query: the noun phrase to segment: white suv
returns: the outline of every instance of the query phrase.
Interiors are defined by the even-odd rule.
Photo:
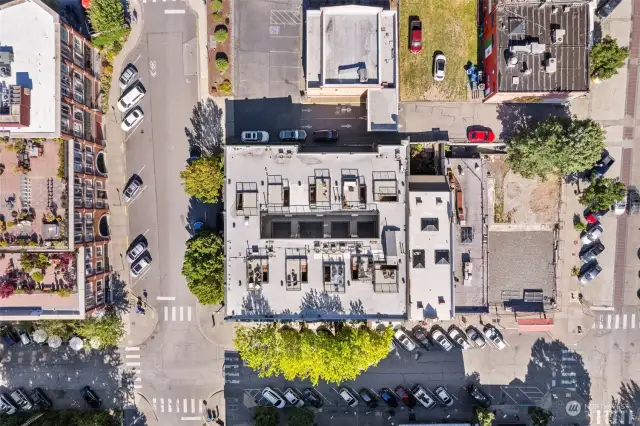
[[[287,388],[284,393],[284,396],[287,401],[292,405],[299,408],[303,406],[304,406],[304,402],[299,398],[292,388]]]
[[[345,388],[341,388],[339,391],[339,394],[344,401],[351,407],[355,407],[358,405],[358,401],[349,390]]]
[[[241,133],[241,138],[242,142],[262,142],[264,143],[269,142],[269,133],[265,131],[245,131]]]
[[[262,396],[271,404],[276,408],[283,408],[286,404],[285,400],[277,393],[273,389],[269,387],[265,387],[262,391]]]
[[[118,109],[123,113],[138,104],[144,96],[146,92],[145,88],[140,81],[137,81],[122,95],[117,104]]]
[[[416,385],[412,390],[414,397],[427,409],[431,408],[436,405],[436,401],[430,396],[422,386]]]

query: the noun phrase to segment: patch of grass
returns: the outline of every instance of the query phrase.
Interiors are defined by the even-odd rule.
[[[421,100],[467,100],[468,79],[464,67],[469,60],[475,64],[477,60],[477,47],[476,2],[472,0],[403,0],[400,12],[399,48],[400,52],[400,96],[402,101]],[[422,52],[413,55],[409,50],[409,19],[413,15],[422,21]],[[447,59],[445,80],[441,82],[434,82],[432,73],[433,57],[436,51],[442,52]]]

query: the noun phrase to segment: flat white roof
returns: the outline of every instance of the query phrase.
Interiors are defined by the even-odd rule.
[[[453,318],[453,263],[459,261],[453,254],[451,217],[452,211],[452,203],[451,192],[444,189],[448,186],[444,176],[424,176],[425,190],[414,190],[410,182],[409,203],[409,222],[408,227],[410,252],[409,269],[410,288],[409,293],[410,304],[409,320],[422,320],[426,318],[435,318],[446,320]]]
[[[367,91],[368,131],[389,131],[398,132],[398,99],[396,89],[380,88],[372,88]]]
[[[0,80],[0,84],[12,85],[17,84],[31,89],[30,126],[21,128],[11,127],[0,127],[0,131],[10,131],[14,137],[23,134],[42,134],[42,137],[58,136],[57,131],[58,126],[57,119],[60,106],[59,83],[56,79],[60,59],[56,47],[59,40],[59,24],[58,17],[53,15],[38,2],[26,1],[6,4],[0,8],[0,49],[11,49],[15,61],[11,64],[12,76]]]

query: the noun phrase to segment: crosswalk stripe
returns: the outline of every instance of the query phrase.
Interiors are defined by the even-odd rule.
[[[188,406],[187,399],[183,399],[183,410],[184,408],[183,412],[186,413],[187,413],[188,409],[187,404]]]
[[[140,347],[127,347],[126,346],[125,351],[139,351],[140,349]]]
[[[172,401],[169,397],[168,402],[168,412],[171,413],[172,413]]]
[[[161,408],[161,412],[164,413],[165,407],[164,402],[164,398],[161,398],[160,400]]]
[[[165,306],[164,309],[164,320],[167,321],[168,321],[168,306]]]
[[[157,411],[157,400],[156,398],[152,398],[152,402],[153,410],[156,411]]]
[[[184,307],[180,306],[179,315],[181,323],[183,320],[184,322]]]
[[[612,320],[612,316],[613,315],[609,314],[607,316],[607,327],[605,328],[610,329],[611,329]]]
[[[634,313],[632,314],[631,315],[631,327],[632,329],[636,327],[636,314]]]
[[[191,399],[191,412],[194,413],[195,413],[195,399]]]
[[[625,329],[627,328],[627,314],[625,314],[623,315],[622,324],[622,328]]]
[[[129,366],[133,367],[134,366],[140,366],[140,362],[127,362],[126,365]]]
[[[601,412],[600,410],[596,410],[596,424],[600,424],[601,418]]]
[[[190,321],[191,321],[192,313],[192,308],[190,305],[187,309],[187,320]]]
[[[142,388],[142,385],[134,385],[135,390],[136,389],[138,389]]]
[[[180,402],[178,398],[176,401],[176,413],[180,413]]]
[[[174,305],[172,308],[172,321],[176,321],[176,308]]]
[[[138,359],[142,356],[138,354],[127,354],[125,357],[125,358],[130,359]]]
[[[136,382],[138,382],[142,380],[142,379],[141,377],[137,377],[133,380]]]
[[[615,319],[615,329],[619,329],[620,323],[620,315],[618,314],[616,314]]]
[[[200,398],[199,403],[199,411],[197,412],[202,413],[203,411],[203,402]]]

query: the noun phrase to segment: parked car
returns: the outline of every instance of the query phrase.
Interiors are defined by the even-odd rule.
[[[621,0],[606,0],[597,7],[595,14],[601,19],[606,19],[621,2]]]
[[[123,113],[124,113],[131,108],[137,105],[142,99],[145,96],[146,90],[139,80],[128,88],[125,92],[120,98],[117,104],[118,109]]]
[[[627,209],[627,198],[625,195],[625,198],[615,203],[612,209],[615,215],[621,215],[625,213]]]
[[[442,404],[446,406],[447,407],[449,407],[453,405],[454,401],[452,397],[448,391],[442,386],[441,386],[434,390],[435,394]]]
[[[339,136],[339,134],[338,130],[332,129],[328,129],[330,130],[318,130],[313,133],[313,140],[316,141],[334,141],[338,140]]]
[[[596,262],[591,265],[587,266],[583,272],[578,276],[580,283],[584,285],[588,284],[592,281],[599,275],[603,268]]]
[[[387,388],[383,388],[379,391],[379,395],[388,406],[392,408],[397,408],[398,406],[398,402],[391,390]]]
[[[588,263],[596,258],[600,254],[605,250],[605,246],[601,242],[597,242],[592,245],[586,247],[581,253],[579,257],[582,263]]]
[[[399,329],[395,331],[394,337],[400,344],[403,348],[410,352],[416,349],[416,345],[406,333],[401,329]]]
[[[484,348],[486,346],[486,342],[484,338],[480,332],[475,328],[475,327],[471,326],[466,329],[466,331],[467,335],[470,340],[474,342],[476,346],[480,348]]]
[[[300,407],[304,406],[304,401],[300,398],[298,396],[295,391],[291,388],[287,388],[284,393],[285,398],[292,406],[300,408]]]
[[[582,236],[581,239],[582,244],[585,245],[591,244],[599,240],[603,232],[603,228],[600,224],[590,227]]]
[[[596,178],[603,177],[614,163],[615,163],[615,159],[611,156],[605,150],[601,159],[589,170],[585,174],[585,178],[588,180],[595,177]]]
[[[450,340],[446,337],[443,331],[439,329],[434,330],[436,331],[432,331],[432,336],[435,341],[446,351],[450,351],[453,347],[453,345]]]
[[[430,339],[429,337],[429,333],[421,327],[416,327],[413,331],[414,336],[423,347],[427,350],[429,350],[433,348],[433,344]]]
[[[501,350],[505,348],[506,344],[499,332],[492,326],[486,325],[484,328],[484,333],[487,339],[497,348]]]
[[[37,387],[32,390],[32,399],[35,405],[45,410],[51,408],[53,404],[50,399],[49,399],[41,388]]]
[[[141,275],[145,271],[147,270],[151,263],[152,259],[149,252],[146,251],[142,254],[138,258],[131,266],[130,272],[133,277],[137,277]]]
[[[130,131],[133,128],[141,122],[144,118],[144,113],[140,107],[136,107],[128,112],[123,119],[121,125],[121,129],[126,132]]]
[[[19,409],[27,411],[33,409],[33,403],[23,390],[17,387],[10,395],[14,402],[18,405]]]
[[[468,132],[467,136],[469,142],[480,143],[490,143],[495,140],[495,136],[494,132],[490,129],[486,129],[484,130],[472,130]]]
[[[15,414],[18,410],[18,408],[14,401],[7,395],[3,393],[1,394],[0,395],[0,413],[5,413],[3,414],[10,415]]]
[[[471,346],[463,335],[461,331],[460,332],[457,328],[453,328],[449,331],[449,335],[463,350],[467,350],[471,348]]]
[[[121,90],[125,90],[130,83],[134,80],[138,73],[137,68],[132,64],[128,64],[122,73],[119,79],[119,83]]]
[[[421,403],[427,409],[431,408],[436,405],[436,401],[427,393],[426,389],[419,385],[413,386],[412,392],[417,401]]]
[[[415,54],[419,53],[422,49],[422,28],[421,21],[417,19],[413,19],[410,23],[410,51]]]
[[[438,81],[442,81],[445,77],[446,63],[446,58],[444,54],[437,54],[434,59],[433,74],[434,80]]]
[[[488,408],[491,404],[491,398],[479,385],[473,384],[469,384],[466,389],[470,396],[484,408]]]
[[[142,239],[127,251],[126,258],[127,256],[127,260],[130,264],[132,263],[137,259],[146,251],[148,246],[147,242],[143,239]]]
[[[283,141],[302,141],[306,139],[307,135],[306,131],[302,130],[282,130],[281,132],[280,130],[279,138]]]
[[[125,202],[129,202],[136,197],[141,190],[143,185],[143,181],[138,175],[134,175],[127,185],[123,191],[123,198]]]
[[[19,332],[19,336],[21,341],[24,346],[31,344],[32,342],[31,338],[29,336],[28,332],[24,330],[22,330]]]
[[[96,409],[100,408],[101,404],[101,400],[98,396],[89,386],[86,386],[80,390],[81,395],[87,404],[92,408]]]
[[[316,408],[320,408],[323,406],[323,402],[321,397],[314,389],[310,388],[306,388],[303,392],[303,400],[310,405],[311,405]]]
[[[17,333],[11,327],[7,326],[0,326],[0,334],[2,337],[2,341],[8,346],[12,346],[16,343],[20,341],[20,339]]]
[[[415,397],[408,391],[402,386],[397,386],[395,389],[395,393],[400,397],[403,402],[407,407],[411,408],[415,407],[416,401]]]
[[[632,215],[636,215],[640,213],[640,192],[636,188],[632,188],[628,190],[628,214]]]
[[[279,395],[276,391],[269,387],[265,387],[261,393],[263,398],[269,402],[273,406],[276,408],[283,408],[286,404],[285,400]]]
[[[260,142],[265,143],[269,141],[269,136],[268,132],[264,131],[243,131],[241,134],[241,138],[242,142]]]
[[[358,401],[356,397],[347,389],[346,388],[342,388],[339,390],[339,394],[344,401],[351,407],[355,407],[358,405]]]
[[[362,388],[359,392],[360,397],[365,403],[369,408],[375,409],[378,405],[375,395],[372,392],[365,388]]]

